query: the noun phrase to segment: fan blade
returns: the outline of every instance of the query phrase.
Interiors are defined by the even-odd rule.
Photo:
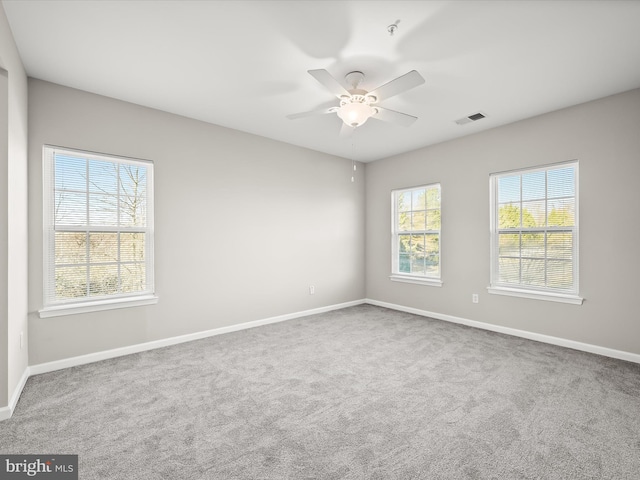
[[[424,79],[416,70],[413,70],[385,84],[370,92],[370,95],[374,95],[377,99],[378,102],[386,99],[416,87],[426,82]]]
[[[329,73],[327,70],[321,69],[315,70],[309,70],[308,73],[313,76],[313,77],[333,94],[339,98],[342,96],[350,96],[349,92],[333,77]]]
[[[327,108],[310,111],[287,115],[287,118],[292,120],[305,117],[324,114],[335,113],[335,107],[331,107]]]
[[[379,112],[370,118],[381,120],[387,122],[393,123],[407,127],[413,124],[417,119],[417,117],[410,115],[376,106],[377,111]]]
[[[341,129],[339,135],[342,138],[348,137],[354,133],[355,127],[352,127],[343,122],[342,121]]]

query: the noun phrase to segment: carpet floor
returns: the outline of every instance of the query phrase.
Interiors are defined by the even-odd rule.
[[[12,418],[0,423],[0,454],[78,454],[80,478],[85,479],[451,479],[640,479],[640,365],[372,306],[363,305],[30,377]]]

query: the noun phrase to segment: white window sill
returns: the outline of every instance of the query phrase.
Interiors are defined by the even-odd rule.
[[[534,291],[514,288],[500,287],[487,287],[488,293],[493,294],[519,297],[539,300],[581,305],[585,299],[576,295],[555,293]]]
[[[393,274],[389,277],[391,281],[416,284],[438,287],[441,287],[444,283],[439,279],[409,275]]]
[[[107,310],[140,306],[149,305],[158,303],[158,297],[150,293],[149,295],[102,300],[78,303],[57,305],[44,308],[38,311],[40,318],[45,318],[68,315],[86,313]]]

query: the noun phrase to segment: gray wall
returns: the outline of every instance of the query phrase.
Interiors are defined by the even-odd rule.
[[[364,298],[364,178],[351,183],[351,161],[205,123],[38,80],[29,79],[29,249],[29,363],[34,364],[346,302]],[[48,144],[145,159],[155,161],[155,274],[158,305],[40,319],[37,312],[42,306],[42,145]],[[308,285],[316,286],[316,295],[309,295]]]
[[[38,80],[30,80],[29,125],[29,249],[29,363],[34,364],[350,301],[366,298],[640,354],[640,325],[633,301],[640,266],[640,226],[633,220],[640,208],[636,182],[640,176],[640,90],[634,90],[366,165],[366,197],[362,166],[356,184],[350,182],[350,161]],[[156,167],[156,283],[159,305],[44,319],[37,318],[42,296],[42,222],[41,151],[43,143],[154,160]],[[586,302],[579,306],[486,294],[489,277],[489,173],[573,159],[580,161],[580,292]],[[392,189],[440,181],[443,200],[442,265],[444,286],[440,288],[390,282],[390,193]],[[480,293],[480,304],[471,304],[471,293]],[[316,296],[307,295],[310,284],[316,285]]]
[[[0,271],[2,275],[0,283],[0,408],[6,407],[26,369],[28,356],[26,342],[24,347],[20,348],[20,333],[27,335],[27,135],[27,78],[6,18],[4,10],[0,5],[0,70],[4,71],[4,81],[0,93],[4,97],[0,102],[0,168],[0,193],[2,197],[0,201]]]
[[[372,163],[367,165],[367,224],[366,285],[368,298],[446,315],[454,316],[634,353],[640,354],[640,317],[635,299],[638,294],[638,273],[640,269],[640,224],[637,219],[640,208],[640,90],[634,90]],[[579,159],[580,219],[580,294],[587,300],[580,306],[487,294],[489,281],[489,173]],[[442,288],[397,283],[389,281],[390,263],[391,189],[441,181],[442,187]],[[471,304],[471,293],[480,293],[480,304]]]
[[[9,403],[8,375],[9,369],[8,344],[8,225],[8,170],[8,73],[5,69],[0,69],[0,199],[0,270],[3,274],[0,279],[0,407],[6,407]]]

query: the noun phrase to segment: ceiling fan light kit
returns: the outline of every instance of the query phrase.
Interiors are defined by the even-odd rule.
[[[370,105],[376,102],[377,98],[364,90],[359,90],[358,87],[364,78],[364,74],[359,71],[354,71],[346,74],[345,79],[352,87],[348,95],[340,95],[340,106],[336,113],[343,121],[347,125],[354,128],[361,126],[372,116],[379,111]]]
[[[341,100],[340,107],[337,111],[337,115],[341,118],[346,125],[356,128],[364,124],[369,118],[378,113],[378,109],[370,105],[371,101],[365,96],[359,95],[355,95],[350,98]]]

